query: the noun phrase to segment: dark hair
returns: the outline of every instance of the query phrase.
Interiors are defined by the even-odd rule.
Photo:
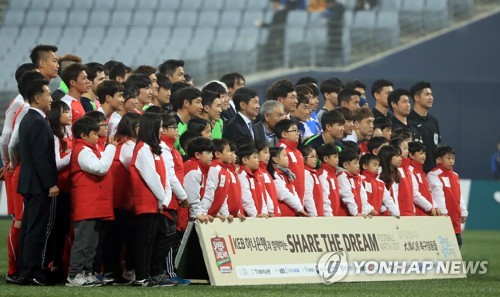
[[[343,114],[345,121],[354,121],[354,116],[355,118],[354,112],[351,111],[351,110],[346,107],[338,107],[336,110]]]
[[[172,84],[171,93],[172,95],[176,93],[180,90],[185,88],[192,87],[189,84],[183,81],[178,81]]]
[[[158,66],[158,71],[166,75],[170,75],[174,74],[177,68],[180,67],[184,67],[184,61],[182,60],[178,60],[170,59],[163,62],[163,63]]]
[[[186,73],[184,75],[184,81],[187,82],[193,82],[193,78],[190,74]]]
[[[221,82],[225,83],[228,88],[234,88],[234,86],[237,80],[241,80],[244,82],[245,82],[245,78],[241,74],[234,72],[232,73],[224,74],[220,79]]]
[[[99,123],[107,120],[106,116],[101,112],[99,111],[92,111],[85,114],[85,117],[90,117],[94,119]]]
[[[212,81],[203,87],[202,92],[206,91],[207,90],[211,91],[216,92],[220,95],[228,93],[227,92],[227,90],[219,83],[215,81]]]
[[[213,154],[214,148],[214,144],[212,140],[201,137],[194,137],[187,142],[187,148],[186,150],[188,157],[192,158],[195,157],[195,153],[201,153],[205,151],[212,152]]]
[[[205,106],[211,106],[215,100],[215,99],[219,99],[219,93],[208,90],[203,89],[202,93],[201,91],[202,105]]]
[[[351,97],[354,96],[361,96],[361,93],[353,89],[347,88],[343,88],[338,94],[338,106],[341,106],[343,101],[344,102],[348,103],[351,101]]]
[[[145,112],[150,113],[162,114],[164,111],[165,110],[161,107],[152,105],[146,108]]]
[[[109,72],[102,64],[95,62],[90,62],[85,64],[86,70],[87,75],[89,80],[92,81],[96,78],[98,72],[104,72],[106,76],[107,74],[108,76]]]
[[[344,163],[346,162],[350,162],[354,160],[359,160],[359,153],[353,150],[349,149],[343,149],[339,154],[339,166],[344,168]]]
[[[309,96],[308,98],[304,93],[298,93],[297,96],[297,106],[296,104],[297,108],[300,104],[309,104],[310,102]]]
[[[391,128],[392,130],[392,122],[389,118],[385,117],[379,117],[374,120],[374,128],[378,128],[382,130],[386,129],[387,128]]]
[[[106,64],[102,65],[109,71],[111,71],[111,69],[117,65],[122,64],[124,63],[114,60],[110,60],[104,63]]]
[[[72,127],[73,137],[76,139],[81,139],[81,134],[88,136],[92,130],[97,133],[98,133],[100,129],[99,122],[95,119],[91,117],[85,116],[73,122]]]
[[[112,97],[117,93],[119,92],[123,92],[124,88],[119,82],[112,80],[106,80],[99,84],[99,85],[96,92],[100,103],[103,104],[106,102],[106,96],[108,95]]]
[[[368,154],[366,154],[361,157],[359,163],[361,172],[365,171],[364,170],[363,165],[367,165],[372,161],[379,161],[379,157],[370,153]]]
[[[362,88],[360,89],[366,90],[367,87],[365,83],[360,80],[356,79],[355,79],[347,82],[344,87],[345,88],[353,89],[353,90],[357,88]]]
[[[393,103],[397,105],[401,97],[401,96],[405,95],[409,97],[410,97],[410,94],[408,90],[404,89],[395,89],[389,94],[388,99],[388,104],[391,111],[393,111],[392,104],[390,103]]]
[[[318,86],[314,83],[307,83],[306,85],[313,91],[313,95],[314,97],[318,97],[320,93]]]
[[[158,73],[156,74],[157,78],[157,83],[159,86],[159,88],[170,90],[172,89],[172,83],[169,78],[165,75],[161,73]]]
[[[390,142],[388,143],[391,145],[395,146],[400,147],[400,146],[403,142],[407,142],[405,141],[407,140],[401,137],[394,137],[396,138],[391,138]]]
[[[391,182],[395,182],[399,183],[401,176],[397,168],[392,167],[391,162],[392,157],[396,156],[400,156],[402,153],[400,148],[397,146],[388,145],[390,146],[385,146],[380,149],[378,156],[379,156],[380,164],[382,170],[379,176],[382,181],[386,184],[386,188],[390,188]]]
[[[37,69],[36,65],[32,63],[24,63],[18,67],[15,73],[15,78],[17,83],[19,84],[21,78],[23,74],[24,74],[28,71],[32,71]]]
[[[230,151],[232,152],[236,152],[237,148],[236,144],[233,140],[229,139],[228,140],[230,147]]]
[[[162,126],[163,128],[167,128],[171,126],[175,126],[177,127],[178,125],[175,118],[171,115],[167,113],[163,113],[161,114],[162,122]]]
[[[400,137],[405,139],[412,138],[412,133],[410,129],[406,127],[401,127],[392,130],[391,139],[395,138]]]
[[[304,85],[296,85],[295,87],[295,91],[299,94],[310,95],[308,94],[314,95],[313,92],[313,91],[309,85],[308,85],[302,84]]]
[[[208,120],[201,118],[195,117],[191,119],[190,119],[188,123],[187,124],[187,131],[193,132],[196,136],[201,136],[201,132],[205,130],[207,126],[208,126],[212,127],[210,122]]]
[[[175,112],[182,108],[184,104],[184,101],[187,100],[192,105],[192,101],[200,97],[201,97],[201,91],[198,89],[194,87],[187,87],[172,93],[171,100],[172,108],[174,112]]]
[[[61,124],[60,120],[61,116],[64,111],[69,111],[70,109],[68,105],[63,101],[60,100],[53,102],[51,106],[51,110],[47,113],[47,117],[49,121],[50,126],[53,133],[59,140],[61,144],[60,150],[64,152],[67,148],[67,142],[63,141],[65,134],[65,126]]]
[[[143,74],[149,77],[150,75],[155,73],[156,72],[156,68],[148,65],[139,65],[133,72],[133,74]]]
[[[446,155],[446,154],[450,154],[455,155],[455,153],[454,149],[450,146],[446,145],[444,145],[437,147],[437,149],[435,151],[435,155],[436,159],[440,157],[442,157]]]
[[[335,78],[329,78],[321,83],[320,86],[320,91],[323,96],[324,96],[325,93],[339,93],[342,87],[342,84],[340,80]]]
[[[268,99],[271,100],[277,100],[281,97],[282,98],[287,97],[289,92],[294,92],[295,90],[293,83],[290,80],[284,79],[276,82],[271,86],[268,92]]]
[[[186,131],[179,136],[179,142],[180,146],[184,151],[185,153],[187,150],[187,145],[191,139],[195,138],[196,137],[201,137],[199,134],[195,133],[192,131]]]
[[[418,95],[426,88],[431,88],[431,84],[429,82],[421,81],[420,81],[411,86],[409,93],[412,98],[416,95]]]
[[[332,110],[324,112],[321,118],[321,126],[324,132],[325,130],[326,132],[326,126],[336,124],[343,125],[345,124],[345,120],[343,115],[340,111],[336,110]]]
[[[368,150],[370,154],[374,154],[374,150],[377,149],[385,143],[388,143],[388,141],[385,137],[381,136],[377,136],[379,137],[373,137],[369,140],[367,144]]]
[[[81,72],[86,71],[87,69],[85,65],[79,63],[75,63],[70,65],[61,73],[61,78],[68,88],[72,88],[70,86],[70,82],[71,80],[76,81]]]
[[[233,96],[233,102],[235,106],[237,111],[241,111],[241,102],[243,102],[247,103],[252,99],[257,96],[257,92],[255,90],[245,87],[241,87],[236,90]]]
[[[426,152],[426,148],[424,144],[420,142],[416,141],[412,141],[408,143],[408,147],[409,151],[410,154],[414,154],[417,152]]]
[[[332,143],[328,143],[318,147],[316,151],[318,155],[318,159],[322,162],[324,162],[324,157],[328,157],[332,155],[338,155],[339,153],[339,151],[336,145]]]
[[[127,71],[128,66],[121,62],[118,62],[112,66],[109,70],[109,76],[111,80],[116,80],[118,76],[119,77],[125,78]]]
[[[267,165],[267,170],[273,179],[275,179],[275,169],[274,165],[276,164],[273,159],[274,157],[278,157],[282,150],[285,148],[277,146],[279,147],[272,147],[268,150],[270,151],[270,156],[269,161]]]
[[[151,83],[152,83],[150,78],[149,77],[149,76],[142,74],[131,74],[126,81],[134,85],[138,88],[146,88],[150,87]]]
[[[269,146],[266,141],[259,140],[255,140],[255,146],[258,152],[260,152],[266,148],[269,148]]]
[[[30,54],[30,58],[33,64],[37,66],[38,67],[43,54],[45,54],[49,52],[57,52],[58,48],[57,46],[51,45],[44,45],[40,44],[35,47],[32,50]]]
[[[384,87],[391,86],[392,88],[393,84],[390,81],[382,79],[377,79],[379,80],[374,81],[371,87],[371,94],[374,99],[375,97],[375,93],[380,93]]]
[[[366,107],[361,107],[357,109],[356,110],[354,113],[354,121],[361,122],[363,119],[372,118],[374,117],[373,113],[369,108],[365,106]]]
[[[243,159],[244,158],[249,158],[252,154],[257,153],[258,155],[258,152],[255,146],[256,145],[250,144],[246,145],[243,145],[238,147],[236,153],[240,165],[244,164],[243,163],[242,161]]]
[[[227,139],[215,139],[213,140],[212,140],[214,147],[213,153],[215,158],[215,152],[223,153],[225,147],[230,145]]]
[[[137,138],[136,127],[138,126],[141,116],[140,114],[133,112],[129,112],[131,113],[126,113],[121,119],[117,127],[117,130],[115,136],[117,141],[120,141],[129,138]]]
[[[278,139],[282,139],[283,136],[282,135],[283,133],[288,131],[292,126],[296,126],[296,123],[289,119],[282,119],[274,126],[273,131]]]
[[[33,71],[27,71],[21,75],[21,76],[18,83],[18,88],[19,92],[24,99],[28,99],[27,89],[30,88],[32,81],[37,80],[45,80],[45,78],[40,72],[32,70]]]
[[[318,83],[317,79],[316,79],[313,77],[309,76],[305,76],[298,79],[295,85],[298,86],[298,85],[302,85],[311,83],[316,84]]]
[[[308,155],[314,150],[316,149],[310,145],[301,145],[299,149],[301,153],[304,158],[304,161]]]
[[[243,135],[236,137],[234,140],[238,148],[239,147],[247,145],[255,146],[255,142],[253,138],[249,136]]]
[[[133,84],[132,84],[129,82],[125,82],[122,84],[123,88],[123,96],[125,101],[127,101],[129,99],[135,98],[138,96],[139,92],[139,88],[138,88]]]
[[[358,154],[359,157],[360,153],[360,148],[358,144],[356,142],[348,140],[343,140],[339,143],[341,148],[340,152],[347,149],[354,151]]]
[[[48,86],[49,85],[49,81],[45,79],[38,79],[31,81],[28,83],[24,89],[25,94],[29,104],[33,104],[35,101],[35,97],[40,94],[44,93],[44,86]]]
[[[161,125],[161,118],[159,114],[151,113],[144,113],[141,117],[139,123],[139,131],[137,137],[137,142],[142,141],[150,146],[152,151],[156,155],[160,155],[162,151],[160,144],[159,132]]]

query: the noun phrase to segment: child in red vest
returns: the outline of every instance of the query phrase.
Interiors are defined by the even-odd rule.
[[[92,269],[92,264],[99,240],[99,235],[103,220],[109,220],[114,218],[112,196],[102,189],[108,189],[112,187],[104,182],[111,181],[105,178],[112,163],[116,150],[116,142],[112,139],[102,155],[97,148],[99,125],[97,121],[89,117],[84,117],[73,123],[74,145],[70,162],[71,198],[72,220],[74,224],[74,239],[71,254],[67,286],[93,286],[99,283],[95,277],[89,274]]]
[[[213,142],[209,139],[200,136],[192,139],[187,143],[187,155],[190,159],[184,163],[185,176],[184,179],[184,188],[187,194],[187,198],[189,202],[189,214],[191,219],[197,219],[203,223],[207,223],[213,221],[213,216],[202,214],[200,202],[205,190],[207,176],[213,156]]]
[[[175,239],[177,213],[171,206],[172,194],[164,162],[161,153],[160,139],[161,123],[160,115],[153,113],[146,113],[140,118],[137,140],[130,166],[130,172],[132,184],[132,197],[134,205],[135,215],[134,221],[135,225],[134,245],[134,263],[136,278],[132,285],[148,287],[177,285],[167,278],[164,271],[165,259]]]
[[[368,203],[373,206],[376,212],[380,215],[384,213],[387,209],[391,215],[399,218],[400,215],[399,210],[389,192],[386,188],[384,182],[378,178],[379,164],[379,159],[376,155],[370,154],[365,154],[360,158],[361,176],[363,181],[363,185],[367,194]]]
[[[305,211],[312,217],[320,217],[324,216],[324,209],[325,199],[323,195],[322,185],[321,185],[316,168],[318,164],[318,158],[315,150],[311,145],[307,145],[301,148],[301,149],[305,162],[305,182],[304,205]],[[329,201],[327,196],[325,200]]]
[[[244,212],[241,199],[242,194],[241,185],[238,177],[239,165],[235,162],[237,161],[236,150],[236,146],[234,142],[230,140],[230,161],[228,165],[228,172],[230,176],[230,187],[228,195],[228,211],[233,217],[237,217],[241,220],[245,220]]]
[[[450,217],[452,222],[459,246],[460,248],[462,244],[461,231],[462,231],[461,226],[467,220],[468,212],[465,203],[461,194],[460,179],[458,174],[452,170],[455,163],[455,152],[450,146],[441,146],[436,151],[436,157],[437,167],[430,171],[427,176],[431,193],[434,203],[439,209],[441,213]]]
[[[271,216],[281,216],[281,212],[279,206],[276,187],[274,182],[274,178],[270,175],[267,169],[270,157],[269,147],[266,142],[260,141],[255,141],[255,145],[258,151],[259,157],[259,168],[258,173],[261,177],[263,181],[265,187],[266,197],[268,212]]]
[[[324,215],[328,217],[337,216],[341,216],[340,204],[341,204],[337,178],[337,168],[339,161],[339,152],[337,147],[332,143],[321,145],[317,150],[318,157],[321,162],[321,167],[318,171],[318,176],[323,189],[323,195],[325,203],[324,206]]]
[[[106,146],[106,145],[108,138],[108,125],[106,117],[102,112],[96,111],[92,111],[84,115],[90,117],[91,117],[98,121],[100,129],[99,128],[98,134],[98,138],[97,147],[100,152],[103,152]]]
[[[359,173],[359,154],[351,149],[344,149],[339,155],[339,163],[340,167],[337,174],[340,197],[342,202],[340,210],[342,216],[367,216],[378,215],[378,212],[367,202],[367,195],[362,183]]]

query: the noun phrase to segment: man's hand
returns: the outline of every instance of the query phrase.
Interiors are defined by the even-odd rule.
[[[49,190],[49,195],[47,195],[51,198],[56,198],[59,194],[59,189],[56,184],[55,186],[51,187]]]

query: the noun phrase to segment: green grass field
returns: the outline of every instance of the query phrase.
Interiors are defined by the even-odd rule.
[[[115,287],[111,286],[94,288],[68,288],[63,286],[51,287],[24,287],[6,284],[4,280],[7,269],[7,253],[5,244],[0,244],[0,296],[105,296],[109,297],[118,296],[173,296],[177,297],[188,296],[210,297],[235,296],[323,296],[335,294],[346,296],[363,296],[367,295],[378,296],[473,296],[500,296],[500,232],[490,231],[464,231],[463,237],[464,244],[462,252],[463,260],[489,260],[488,273],[484,275],[470,275],[467,279],[435,280],[388,282],[356,283],[337,283],[329,286],[321,284],[309,285],[278,285],[227,287],[214,287],[206,285],[193,285],[185,287],[155,288]],[[10,221],[6,219],[0,219],[0,242],[4,242],[7,237]]]

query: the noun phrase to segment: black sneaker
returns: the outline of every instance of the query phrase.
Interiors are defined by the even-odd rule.
[[[6,283],[13,284],[20,284],[19,279],[19,275],[8,275],[7,273],[6,278]]]

